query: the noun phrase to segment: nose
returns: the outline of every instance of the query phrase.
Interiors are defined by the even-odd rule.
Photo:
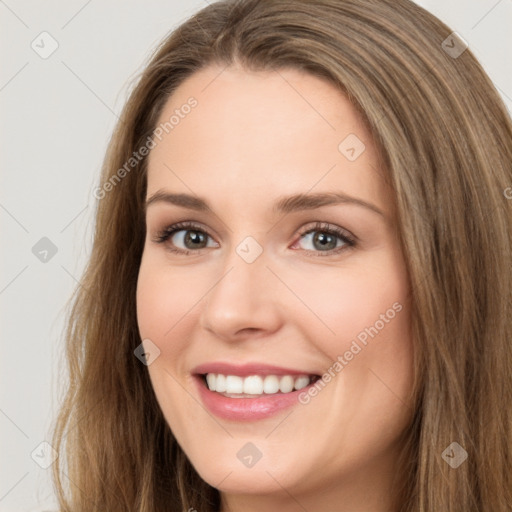
[[[217,337],[227,341],[238,341],[248,336],[257,337],[274,332],[278,329],[282,320],[279,305],[279,281],[267,267],[267,263],[264,251],[254,262],[248,263],[234,250],[225,261],[221,271],[214,281],[211,289],[202,302],[202,309],[200,315],[200,326]]]

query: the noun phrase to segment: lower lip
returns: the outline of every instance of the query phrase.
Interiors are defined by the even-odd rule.
[[[299,394],[307,390],[312,384],[302,389],[288,393],[278,393],[270,395],[262,395],[261,398],[230,398],[209,390],[201,376],[195,376],[200,396],[204,404],[210,412],[219,417],[224,419],[236,421],[253,421],[270,417],[290,407],[299,403],[298,398]]]

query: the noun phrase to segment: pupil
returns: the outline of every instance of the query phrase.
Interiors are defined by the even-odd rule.
[[[320,233],[314,236],[314,242],[319,242],[320,247],[321,247],[325,248],[329,243],[330,240],[332,247],[328,247],[331,248],[335,248],[336,244],[336,240],[335,239],[332,235],[324,233]],[[334,244],[331,243],[334,242]]]
[[[185,238],[185,242],[190,241],[194,242],[192,245],[196,242],[201,242],[201,239],[205,239],[204,238],[203,234],[195,231],[188,231],[186,236]]]

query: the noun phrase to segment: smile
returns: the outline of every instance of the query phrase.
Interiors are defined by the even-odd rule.
[[[206,409],[217,417],[232,421],[255,421],[270,417],[290,407],[299,404],[298,397],[300,393],[305,391],[319,379],[321,375],[310,372],[257,364],[247,364],[240,366],[224,363],[209,363],[197,367],[192,372],[199,396]]]
[[[236,375],[229,375],[209,373],[205,375],[206,383],[210,391],[220,393],[229,398],[252,398],[263,395],[285,394],[302,389],[318,379],[318,376],[309,376],[305,375],[299,376],[285,375],[281,376],[277,375],[265,375],[267,376],[253,375],[243,377]]]

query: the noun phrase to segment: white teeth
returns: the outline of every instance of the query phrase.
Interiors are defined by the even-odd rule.
[[[226,392],[226,378],[223,374],[220,374],[216,375],[215,386],[215,390],[218,392]],[[214,374],[210,374],[214,376],[215,376]],[[210,389],[212,389],[211,387],[210,385]]]
[[[264,393],[269,394],[273,394],[278,392],[279,390],[279,380],[278,376],[270,375],[265,377],[264,381],[263,388]]]
[[[311,378],[305,375],[297,377],[289,375],[280,376],[272,375],[268,375],[264,377],[257,375],[248,376],[244,378],[239,376],[210,373],[206,375],[207,386],[211,391],[215,391],[227,395],[255,395],[283,393],[289,393],[293,391],[302,389],[310,384]]]
[[[310,381],[309,377],[300,377],[295,380],[295,389],[298,390],[299,390],[309,385]]]
[[[237,394],[243,393],[244,381],[243,377],[237,376],[230,375],[226,376],[226,392],[229,393],[239,393]]]
[[[294,388],[294,378],[290,376],[283,376],[280,381],[279,387],[281,392],[283,393],[287,393],[291,392]]]
[[[260,376],[252,376],[246,377],[243,381],[243,392],[246,394],[258,395],[263,393],[263,380]]]
[[[214,374],[207,374],[206,376],[207,384],[210,390],[215,389],[216,389],[216,375]]]

